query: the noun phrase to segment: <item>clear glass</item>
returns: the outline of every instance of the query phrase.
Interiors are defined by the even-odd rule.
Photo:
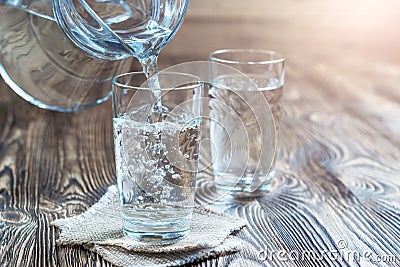
[[[210,141],[210,126],[213,126],[213,133],[215,134],[215,126],[222,130],[220,133],[221,140],[225,140],[224,144],[228,145],[233,143],[230,133],[236,131],[235,136],[239,136],[237,131],[242,131],[241,139],[242,149],[241,153],[233,154],[226,160],[231,160],[232,164],[236,164],[235,171],[235,177],[229,183],[225,182],[223,190],[218,190],[217,194],[209,194],[208,199],[209,203],[216,202],[225,197],[227,193],[243,194],[240,188],[243,184],[238,184],[241,180],[241,176],[245,174],[246,168],[246,164],[241,164],[241,159],[246,158],[251,146],[250,141],[239,116],[235,116],[230,112],[231,116],[224,115],[231,110],[231,102],[220,101],[209,94],[217,86],[221,89],[220,93],[225,92],[227,86],[216,84],[211,78],[221,75],[235,77],[241,81],[241,85],[251,91],[257,91],[258,87],[249,77],[238,70],[225,64],[207,61],[197,61],[195,62],[187,62],[169,67],[162,71],[175,72],[183,72],[191,74],[201,78],[204,83],[204,93],[205,97],[203,103],[203,116],[202,141],[200,146],[201,156],[199,163],[200,172],[204,172],[207,175],[200,175],[197,187],[197,192],[204,191],[211,192],[215,190],[215,181],[214,176],[209,176],[208,173],[213,173],[212,164],[215,160],[211,152],[212,149],[215,155],[216,150],[222,145],[218,138],[214,138]],[[271,133],[268,143],[263,143],[263,150],[268,152],[263,158],[263,166],[270,166],[274,159],[275,145],[274,135],[275,127],[274,120],[268,102],[262,93],[254,93],[256,104],[259,106],[258,111],[262,114],[263,128],[264,133]],[[253,190],[252,196],[259,192],[259,188],[264,180],[253,179],[250,184],[245,185],[247,192]],[[237,97],[242,93],[237,92]],[[220,178],[216,181],[221,183]],[[226,161],[225,165],[230,166]]]
[[[106,100],[110,95],[111,78],[118,73],[129,71],[132,56],[136,57],[142,65],[145,72],[151,74],[157,73],[157,57],[160,51],[173,37],[182,23],[190,0],[51,0],[0,0],[0,73],[11,88],[24,99],[42,108],[60,111],[72,111],[93,106]]]
[[[4,1],[5,5],[0,5],[0,73],[6,82],[16,93],[29,102],[42,108],[64,112],[91,107],[108,99],[111,94],[111,80],[118,73],[130,71],[132,59],[112,61],[92,57],[71,43],[58,26],[52,15],[51,0],[36,0],[24,1]]]
[[[156,242],[169,242],[183,237],[188,233],[194,205],[195,187],[198,169],[199,145],[201,130],[201,120],[203,85],[196,76],[173,72],[164,72],[157,75],[160,87],[157,91],[151,89],[144,73],[136,72],[119,75],[113,81],[113,119],[117,181],[122,208],[122,215],[124,223],[124,231],[126,235],[141,241]]]
[[[211,62],[227,65],[240,71],[252,80],[257,86],[256,90],[249,88],[241,76],[228,74],[217,65],[212,64],[210,74],[213,85],[209,92],[210,100],[210,115],[211,119],[210,132],[211,141],[214,145],[211,150],[213,158],[213,166],[217,189],[228,190],[233,194],[239,196],[252,196],[265,194],[269,190],[271,179],[274,175],[274,166],[276,150],[276,143],[279,127],[282,92],[285,78],[285,61],[284,57],[272,51],[238,49],[236,50],[221,50],[211,53],[209,58]],[[269,106],[273,116],[273,122],[270,121],[269,112]],[[271,122],[274,126],[272,131],[270,126]]]
[[[158,55],[160,50],[168,43],[175,34],[182,23],[188,7],[189,0],[98,0],[52,0],[55,17],[65,34],[79,47],[95,57],[107,59],[119,59],[134,56],[141,61],[145,60],[151,56]]]

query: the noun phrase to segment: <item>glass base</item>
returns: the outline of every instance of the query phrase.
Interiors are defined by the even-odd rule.
[[[137,232],[133,232],[128,229],[124,229],[124,233],[127,237],[132,238],[136,240],[141,242],[162,244],[173,243],[183,238],[188,234],[189,230],[190,229],[188,229],[184,231],[168,233],[149,233],[147,232],[143,233]]]
[[[150,243],[172,243],[177,241],[185,237],[189,233],[191,220],[189,219],[180,220],[175,222],[145,222],[147,223],[134,221],[124,218],[124,233],[127,237],[132,238],[138,241]]]
[[[226,173],[215,174],[215,183],[217,190],[221,193],[227,193],[235,197],[242,198],[255,197],[259,197],[267,194],[270,190],[272,186],[271,181],[272,177],[275,175],[275,171],[272,171],[267,174],[268,175],[257,178],[261,181],[259,186],[256,188],[252,188],[252,184],[254,176],[250,174],[239,178],[235,175]]]

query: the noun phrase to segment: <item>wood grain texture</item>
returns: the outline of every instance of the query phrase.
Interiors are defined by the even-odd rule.
[[[244,250],[239,253],[195,263],[191,266],[400,266],[400,67],[398,48],[399,41],[397,27],[400,17],[396,15],[397,1],[384,0],[378,5],[366,0],[362,9],[354,13],[345,9],[347,1],[324,1],[318,3],[314,0],[296,1],[284,0],[274,4],[259,0],[258,8],[251,7],[242,12],[246,6],[242,3],[234,4],[230,1],[204,1],[192,1],[192,8],[182,30],[160,56],[161,66],[167,66],[188,60],[206,60],[209,52],[215,49],[227,47],[253,47],[279,50],[288,55],[287,81],[285,88],[279,152],[277,166],[279,171],[273,181],[271,191],[266,197],[242,200],[219,196],[210,178],[212,174],[208,168],[199,174],[197,203],[246,219],[249,225],[239,234],[245,245]],[[112,266],[97,255],[78,247],[62,247],[56,244],[57,230],[49,224],[52,220],[81,213],[98,200],[109,185],[115,183],[111,107],[110,101],[91,109],[68,114],[55,113],[39,109],[21,100],[0,80],[0,266]],[[280,251],[298,253],[317,253],[317,256],[285,260],[272,253]],[[386,258],[374,263],[366,260],[366,252]],[[321,253],[333,250],[343,252],[333,257],[321,257]],[[371,26],[368,18],[383,19]],[[341,19],[352,14],[354,19],[346,22]],[[368,8],[378,11],[368,17]],[[360,1],[352,1],[352,8]],[[397,261],[388,256],[398,256]],[[358,252],[349,255],[344,252]]]

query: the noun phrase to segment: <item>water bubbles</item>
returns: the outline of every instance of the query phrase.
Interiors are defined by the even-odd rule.
[[[164,169],[160,168],[156,168],[154,172],[156,176],[158,176],[165,177],[166,173]]]
[[[197,120],[198,124],[193,124],[193,120],[188,120],[189,117],[194,115],[186,114],[185,116],[181,116],[175,120],[168,120],[151,124],[145,121],[139,122],[128,120],[118,119],[114,119],[114,124],[118,123],[120,132],[120,143],[115,146],[116,152],[117,174],[121,178],[121,170],[129,171],[129,175],[125,176],[129,183],[125,183],[124,190],[133,192],[133,202],[137,202],[135,216],[138,216],[138,210],[145,211],[141,207],[145,203],[152,203],[147,206],[154,207],[163,203],[169,203],[172,201],[181,201],[190,194],[184,190],[193,185],[196,174],[193,170],[193,166],[189,164],[189,159],[198,153],[196,143],[199,137],[200,126],[201,120]],[[124,203],[128,203],[127,197]],[[182,122],[183,117],[186,121]]]
[[[164,178],[163,175],[155,175],[151,176],[151,177],[150,181],[156,186],[162,182]]]
[[[181,175],[179,174],[173,174],[171,177],[174,179],[180,179],[181,177]]]
[[[152,149],[155,154],[160,155],[160,154],[162,150],[163,149],[165,148],[165,144],[158,143],[153,146],[149,148]]]

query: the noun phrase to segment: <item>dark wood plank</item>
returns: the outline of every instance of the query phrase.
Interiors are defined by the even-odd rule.
[[[26,266],[33,265],[40,266],[65,264],[69,266],[87,261],[96,263],[99,257],[83,250],[73,249],[71,253],[64,253],[72,249],[59,247],[55,245],[56,229],[50,226],[50,222],[59,217],[64,217],[82,213],[104,193],[108,185],[114,183],[114,174],[113,139],[110,124],[110,103],[106,103],[104,107],[97,107],[91,112],[79,112],[75,114],[62,114],[41,110],[23,101],[6,87],[2,82],[1,87],[1,134],[0,203],[1,207],[0,232],[1,240],[0,261],[2,266]]]

